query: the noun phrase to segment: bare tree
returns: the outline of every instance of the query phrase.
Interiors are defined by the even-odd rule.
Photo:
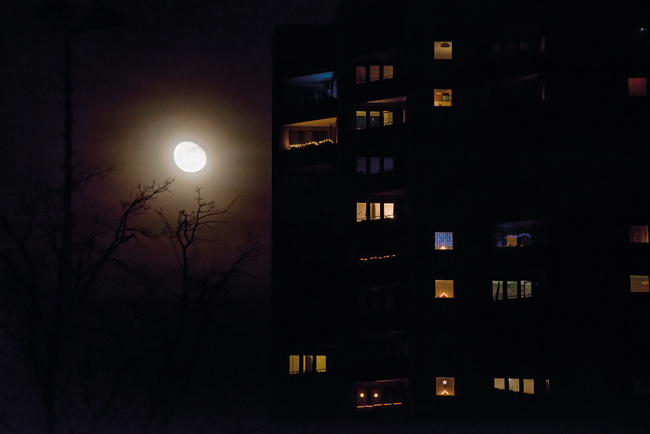
[[[10,214],[0,214],[0,274],[2,281],[0,304],[3,310],[0,321],[0,329],[3,333],[2,341],[20,350],[21,361],[30,368],[26,372],[22,389],[37,391],[44,415],[45,431],[53,434],[59,431],[58,423],[71,407],[70,382],[73,325],[77,323],[75,318],[95,287],[99,277],[109,264],[120,264],[118,253],[123,247],[136,241],[138,237],[150,235],[150,231],[137,223],[137,217],[145,213],[158,196],[168,191],[173,180],[167,180],[159,184],[140,185],[135,193],[122,204],[122,212],[112,221],[106,221],[97,214],[87,216],[80,212],[76,214],[71,252],[70,282],[64,282],[63,228],[61,190],[54,188],[29,190],[23,186],[19,187],[18,195]]]
[[[157,211],[163,222],[162,234],[173,250],[177,264],[177,279],[157,287],[171,297],[173,310],[165,334],[161,339],[161,349],[157,373],[145,382],[151,397],[148,413],[144,422],[146,432],[162,431],[175,415],[175,411],[186,396],[196,378],[196,368],[201,356],[201,351],[208,341],[224,290],[235,282],[244,274],[250,261],[260,255],[263,250],[251,232],[244,240],[232,259],[224,262],[223,257],[205,261],[202,255],[203,249],[210,250],[220,246],[220,236],[225,224],[232,223],[230,214],[236,199],[223,208],[218,208],[214,201],[205,201],[201,195],[201,189],[196,188],[196,206],[192,211],[180,210],[175,221],[169,221],[161,209]]]

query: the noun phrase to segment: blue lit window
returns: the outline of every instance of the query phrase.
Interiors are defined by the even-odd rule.
[[[453,250],[453,232],[435,232],[435,250]]]

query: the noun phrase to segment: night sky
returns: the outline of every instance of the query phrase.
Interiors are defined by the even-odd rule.
[[[193,189],[200,185],[204,197],[225,204],[240,196],[235,209],[238,225],[267,234],[270,208],[271,38],[274,25],[280,22],[333,22],[338,0],[320,0],[144,1],[80,1],[72,3],[80,19],[95,5],[105,5],[123,14],[125,23],[121,27],[95,30],[73,36],[72,51],[74,119],[73,148],[86,164],[99,169],[110,166],[114,171],[95,187],[103,201],[124,198],[140,182],[175,178],[172,194],[161,204],[166,210],[192,206]],[[2,3],[0,12],[2,40],[1,98],[4,151],[2,162],[5,176],[51,173],[53,179],[61,175],[58,165],[62,162],[63,100],[63,36],[40,15],[40,1],[9,0]],[[192,140],[202,145],[208,154],[208,166],[196,174],[187,174],[174,167],[171,156],[174,145],[183,140]]]
[[[331,23],[335,18],[339,0],[205,0],[187,1],[163,0],[79,0],[72,3],[80,20],[95,5],[105,5],[124,15],[124,24],[117,28],[98,29],[72,36],[72,54],[74,121],[72,136],[75,163],[100,171],[111,166],[108,176],[91,179],[84,192],[74,196],[75,207],[91,206],[110,214],[139,184],[175,178],[171,194],[163,195],[156,205],[173,218],[178,210],[195,205],[194,190],[200,186],[203,199],[214,199],[220,208],[238,198],[217,250],[207,250],[208,263],[215,252],[215,261],[226,261],[251,228],[267,251],[251,265],[251,276],[240,289],[242,295],[230,308],[232,318],[238,319],[241,353],[233,358],[256,355],[255,367],[264,372],[270,336],[268,331],[270,287],[271,129],[271,41],[274,25],[284,22]],[[27,185],[34,180],[57,187],[62,181],[64,113],[63,106],[64,45],[62,32],[52,27],[40,13],[41,0],[4,0],[0,6],[0,104],[3,138],[0,182],[4,214],[13,214],[16,185]],[[197,142],[208,152],[208,166],[194,175],[183,172],[172,163],[173,147],[183,139]],[[157,249],[148,252],[136,251],[132,255],[150,260],[148,266],[168,266]],[[238,399],[252,386],[239,384]],[[236,379],[223,387],[235,387]]]

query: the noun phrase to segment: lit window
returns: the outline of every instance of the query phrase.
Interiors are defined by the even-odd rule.
[[[317,355],[316,358],[316,371],[317,373],[321,373],[326,372],[326,356],[324,355]]]
[[[383,218],[390,219],[394,218],[394,203],[384,203],[384,205]]]
[[[289,373],[292,375],[297,374],[300,372],[299,363],[299,359],[300,361],[299,355],[291,355],[289,356],[290,360],[290,364]]]
[[[453,250],[453,232],[435,232],[435,250]]]
[[[383,73],[382,78],[385,79],[390,79],[394,77],[394,70],[393,65],[384,65],[383,68]]]
[[[380,78],[380,66],[378,65],[371,65],[369,69],[370,73],[370,81],[378,81]]]
[[[356,204],[357,212],[357,222],[363,221],[367,219],[367,210],[366,203],[358,203]]]
[[[499,390],[506,390],[506,379],[507,381],[507,390],[511,392],[518,393],[522,392],[522,390],[524,394],[534,394],[534,379],[525,379],[521,380],[518,378],[494,378],[494,389]]]
[[[393,219],[395,216],[395,203],[357,203],[357,223],[366,220]]]
[[[499,281],[493,280],[492,285],[493,283],[493,299],[496,300],[502,300],[503,298],[503,281]]]
[[[356,83],[358,84],[365,83],[366,81],[366,66],[357,66],[356,69]]]
[[[434,59],[440,60],[445,59],[452,59],[452,41],[439,41],[441,42],[436,41],[434,44]]]
[[[517,245],[517,236],[515,235],[506,235],[506,246],[509,247],[516,247]]]
[[[533,282],[529,280],[511,281],[506,281],[504,286],[504,281],[500,280],[492,280],[493,300],[513,299],[524,298],[532,298]]]
[[[371,203],[369,204],[370,210],[369,216],[370,220],[373,220],[380,219],[381,217],[381,203]]]
[[[455,394],[454,381],[454,377],[436,377],[436,396],[454,396]]]
[[[538,244],[543,243],[545,238],[545,220],[530,220],[499,224],[494,227],[495,246],[499,248],[532,246]]]
[[[394,115],[392,111],[383,111],[383,126],[386,126],[393,125],[394,119]]]
[[[629,226],[630,232],[630,243],[650,243],[648,231],[648,225],[642,225],[640,226]]]
[[[381,112],[379,111],[369,111],[368,124],[368,128],[373,128],[380,127],[382,122],[381,117]]]
[[[356,128],[357,130],[366,128],[366,111],[356,111]]]
[[[647,78],[643,77],[644,78],[628,78],[628,96],[647,96]]]
[[[452,89],[434,89],[434,106],[452,106]]]
[[[507,281],[506,287],[507,291],[507,298],[510,299],[514,299],[518,298],[518,288],[517,281]]]
[[[435,280],[435,298],[454,298],[453,280]]]
[[[523,379],[523,393],[526,394],[534,394],[534,380],[532,379]]]
[[[650,287],[649,285],[650,281],[650,277],[647,275],[630,275],[630,284],[631,292],[646,293],[650,292]]]

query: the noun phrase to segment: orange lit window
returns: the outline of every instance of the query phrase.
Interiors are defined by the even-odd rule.
[[[508,378],[508,390],[512,392],[520,392],[520,383],[518,378]]]
[[[382,79],[390,79],[394,77],[394,69],[392,65],[384,65],[383,68],[382,75]]]
[[[505,390],[505,379],[503,378],[494,378],[494,388],[498,390]]]
[[[297,374],[300,372],[299,363],[300,358],[299,355],[291,355],[289,356],[290,360],[290,364],[289,373],[292,375]]]
[[[534,394],[534,380],[532,379],[523,379],[523,393],[526,394]]]
[[[455,396],[455,384],[454,377],[436,377],[436,396]]]
[[[630,240],[631,243],[648,243],[650,242],[648,230],[648,225],[643,225],[639,226],[629,226]]]
[[[628,78],[628,96],[647,96],[647,78],[644,77],[640,78]]]
[[[453,280],[435,280],[435,298],[454,298]]]
[[[378,81],[380,78],[380,66],[378,65],[372,65],[369,67],[370,75],[370,81]]]
[[[438,60],[447,59],[452,59],[452,41],[435,41],[434,44],[434,59]]]
[[[324,355],[317,355],[316,358],[316,371],[317,373],[321,373],[326,372],[326,356]]]
[[[452,89],[434,89],[434,106],[443,106],[448,107],[452,106]]]
[[[630,275],[630,284],[631,292],[646,293],[650,292],[650,287],[649,285],[650,281],[650,277],[647,275]]]
[[[359,222],[367,220],[392,219],[395,218],[395,203],[385,203],[376,202],[372,203],[356,203],[357,215],[356,221]]]

